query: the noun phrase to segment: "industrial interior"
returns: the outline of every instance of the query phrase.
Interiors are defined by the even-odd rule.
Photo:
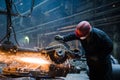
[[[88,76],[89,72],[86,62],[86,59],[80,42],[76,40],[70,42],[62,43],[58,42],[54,40],[55,35],[64,35],[74,31],[75,30],[75,26],[81,21],[89,21],[92,26],[100,29],[104,31],[109,35],[113,42],[113,49],[111,58],[113,71],[113,76],[114,80],[120,80],[120,64],[119,66],[120,60],[120,50],[119,52],[120,46],[120,0],[0,0],[0,80],[89,80]],[[71,55],[70,53],[74,53],[80,56],[82,57],[76,57],[75,55]],[[62,56],[61,57],[61,53],[66,55]]]

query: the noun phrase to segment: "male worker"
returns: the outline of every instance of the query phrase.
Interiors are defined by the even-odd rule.
[[[105,32],[101,30],[96,28],[92,28],[92,27],[88,21],[81,21],[76,27],[75,32],[64,36],[57,35],[55,36],[55,40],[67,42],[67,41],[76,40],[80,40],[81,43],[85,51],[85,55],[87,60],[87,64],[89,68],[89,76],[90,80],[113,80],[111,79],[112,77],[112,70],[110,58],[110,53],[112,52],[113,46],[112,41]]]

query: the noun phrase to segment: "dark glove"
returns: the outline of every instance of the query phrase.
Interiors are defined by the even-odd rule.
[[[63,36],[59,35],[56,35],[55,38],[55,40],[59,41],[63,41],[64,40]]]

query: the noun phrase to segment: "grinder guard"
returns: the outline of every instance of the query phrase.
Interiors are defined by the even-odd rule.
[[[77,52],[75,51],[79,52],[79,50],[70,50],[70,47],[67,43],[61,42],[54,41],[56,42],[52,42],[49,46],[53,46],[54,48],[52,49],[55,49],[51,52],[52,51],[48,52],[48,53],[51,60],[57,64],[59,64],[64,63],[67,59],[71,58],[78,58],[78,55],[80,59],[80,55],[75,53]],[[77,57],[76,56],[77,54]]]

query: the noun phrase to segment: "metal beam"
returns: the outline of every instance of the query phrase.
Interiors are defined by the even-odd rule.
[[[5,15],[7,15],[7,11],[1,11],[0,9],[0,14]],[[11,16],[20,16],[17,14],[11,13]]]

